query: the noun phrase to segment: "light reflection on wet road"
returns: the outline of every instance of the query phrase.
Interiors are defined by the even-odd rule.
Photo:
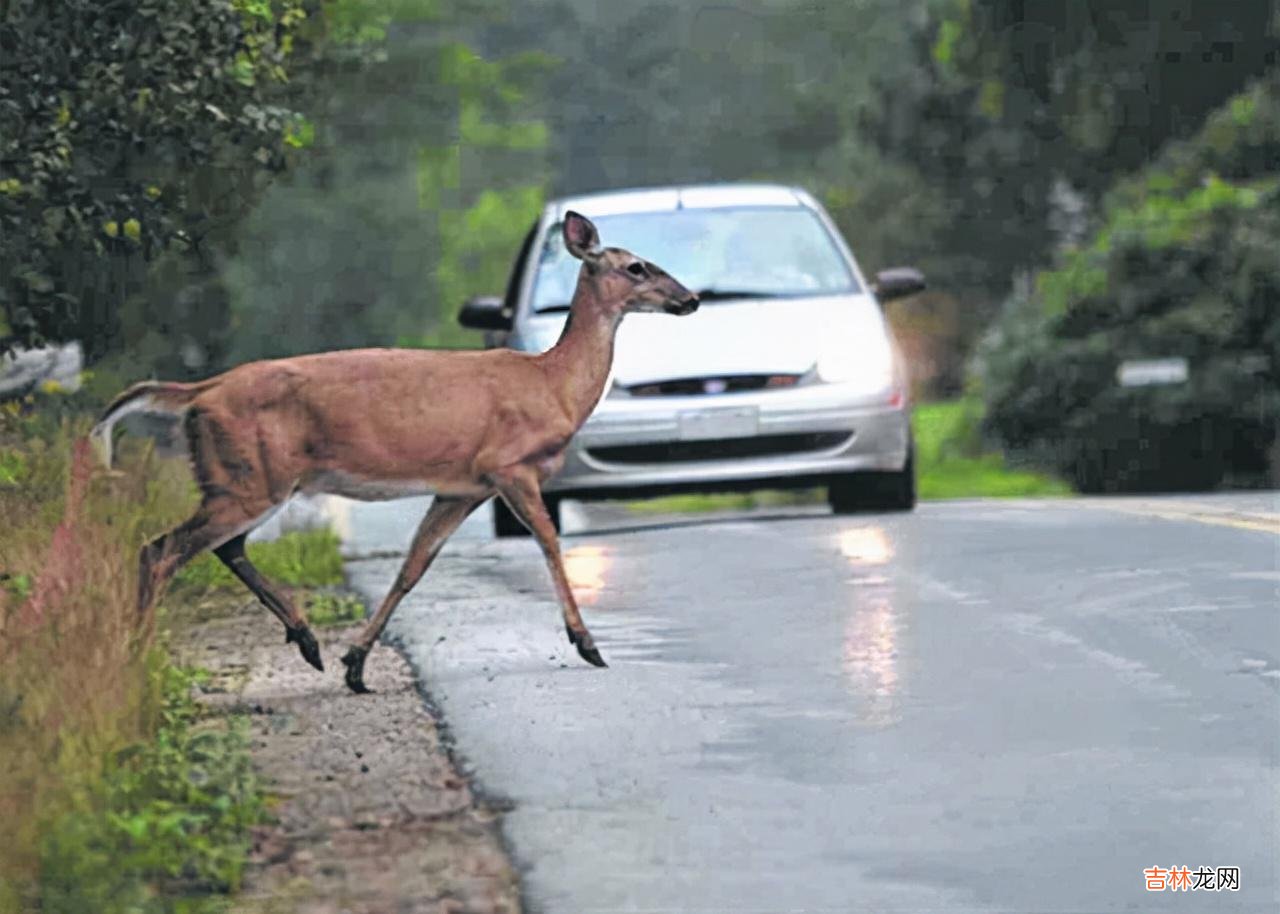
[[[595,606],[605,586],[611,561],[611,553],[606,545],[584,544],[571,546],[562,550],[563,563],[576,599],[582,608]]]
[[[392,622],[484,788],[513,800],[505,825],[533,911],[1280,911],[1280,552],[1277,498],[1252,495],[1134,502],[980,502],[927,505],[914,515],[835,518],[810,510],[697,520],[637,518],[606,506],[573,510],[564,544],[566,567],[610,670],[586,668],[566,646],[541,555],[530,541],[491,542],[483,515],[470,522]],[[366,553],[403,545],[422,505],[360,506],[349,515],[350,549]],[[1141,870],[1153,866],[1240,866],[1239,893],[1148,895]],[[395,560],[353,561],[352,582],[372,599],[389,586]]]
[[[856,718],[862,724],[887,726],[898,721],[896,702],[898,687],[897,654],[900,621],[893,603],[893,589],[890,580],[881,573],[865,574],[864,569],[887,565],[893,557],[893,546],[884,529],[878,526],[855,526],[838,531],[837,538],[841,553],[858,573],[850,581],[858,588],[844,631],[842,665],[857,703]]]

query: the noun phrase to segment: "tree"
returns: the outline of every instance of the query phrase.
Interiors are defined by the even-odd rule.
[[[980,352],[980,378],[990,431],[1010,450],[1061,472],[1084,490],[1210,487],[1227,476],[1258,479],[1280,471],[1267,455],[1280,434],[1280,233],[1280,75],[1273,74],[1213,113],[1195,139],[1171,146],[1150,167],[1117,187],[1106,203],[1107,218],[1098,231],[1011,300]],[[1117,382],[1117,368],[1124,359],[1185,358],[1190,372],[1186,383],[1159,387],[1124,387]]]
[[[0,8],[0,301],[4,313],[3,346],[34,344],[46,339],[80,339],[92,359],[119,343],[119,305],[146,278],[146,262],[176,245],[199,256],[210,236],[245,213],[264,181],[283,168],[289,148],[305,143],[306,122],[281,104],[291,52],[308,14],[302,0],[141,0],[134,2],[7,0]]]
[[[1057,245],[1077,240],[1108,190],[1119,179],[1147,165],[1167,142],[1192,136],[1209,113],[1276,63],[1280,45],[1274,29],[1275,0],[1244,0],[1226,5],[1208,0],[1072,0],[935,0],[916,48],[922,78],[904,85],[885,80],[881,91],[903,110],[900,116],[863,121],[873,143],[888,157],[911,165],[923,183],[943,191],[951,216],[930,242],[967,259],[968,286],[981,293],[978,309],[985,319],[1008,290],[1012,278],[1051,259]]]
[[[223,271],[235,328],[227,350],[231,361],[354,346],[475,344],[479,340],[456,326],[456,311],[468,294],[501,292],[521,239],[540,209],[548,176],[546,127],[538,116],[550,60],[538,52],[480,55],[468,46],[474,21],[495,15],[492,10],[448,7],[426,22],[392,18],[378,47],[378,62],[344,71],[312,111],[316,134],[307,160],[271,188],[244,225],[234,249],[228,248]]]

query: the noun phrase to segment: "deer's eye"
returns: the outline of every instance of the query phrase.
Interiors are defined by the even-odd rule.
[[[633,262],[626,267],[627,271],[633,276],[642,277],[648,274],[645,268],[639,261]]]

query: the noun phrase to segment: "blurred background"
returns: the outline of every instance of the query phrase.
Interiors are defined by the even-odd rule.
[[[867,272],[904,263],[924,269],[932,291],[890,309],[922,402],[942,455],[1040,470],[1084,491],[1275,484],[1280,393],[1280,84],[1275,0],[877,0],[600,3],[596,0],[235,0],[194,6],[158,0],[112,5],[5,1],[0,36],[0,332],[7,347],[77,341],[89,371],[81,396],[93,403],[139,377],[200,378],[245,360],[361,345],[479,346],[453,319],[466,296],[501,291],[521,237],[548,196],[637,185],[751,179],[798,183],[831,210]],[[1122,364],[1173,359],[1170,383],[1120,383]],[[924,466],[923,494],[1000,494],[965,483],[930,485]]]

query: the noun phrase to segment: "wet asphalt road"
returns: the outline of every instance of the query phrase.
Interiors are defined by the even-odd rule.
[[[694,520],[627,515],[610,506],[575,510],[563,548],[586,618],[611,669],[591,669],[569,651],[540,554],[530,541],[492,541],[480,514],[458,535],[392,623],[482,788],[514,804],[504,826],[533,912],[730,911],[1280,912],[1280,494],[1179,499],[929,504],[910,516],[831,517],[815,509]],[[362,554],[404,548],[423,502],[356,507],[348,518],[349,550]],[[1144,868],[1239,866],[1239,892],[1146,892]],[[386,591],[397,561],[364,557],[349,564],[354,585],[373,601]]]

